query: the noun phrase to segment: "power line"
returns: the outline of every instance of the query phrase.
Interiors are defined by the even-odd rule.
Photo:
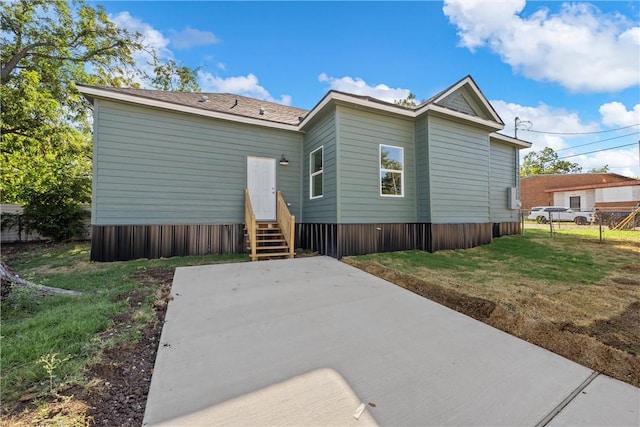
[[[589,152],[581,153],[557,158],[560,160],[578,156],[583,155],[606,151],[624,147],[635,146],[638,144],[636,143],[630,143],[632,144],[628,144],[607,148],[593,151]]]
[[[566,148],[555,150],[557,152],[565,150],[568,150],[576,148],[585,146],[599,143],[612,140],[617,139],[623,138],[639,134],[640,132],[634,132],[632,133],[618,136],[600,140],[587,143],[574,146]]]
[[[528,132],[539,133],[543,134],[556,135],[584,135],[597,134],[617,131],[629,128],[636,126],[640,126],[640,123],[633,124],[623,127],[612,129],[599,131],[587,132],[554,132],[540,131],[528,129],[522,129]]]

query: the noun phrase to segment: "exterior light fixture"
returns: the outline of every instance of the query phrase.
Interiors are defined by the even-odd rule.
[[[280,159],[279,164],[283,166],[287,166],[289,163],[289,161],[285,158],[284,154],[283,154]]]

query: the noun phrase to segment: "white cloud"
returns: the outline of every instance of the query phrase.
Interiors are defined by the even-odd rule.
[[[354,78],[347,76],[341,78],[329,77],[325,73],[321,73],[318,78],[319,81],[329,83],[330,89],[355,94],[368,96],[388,102],[393,102],[397,100],[405,99],[411,93],[409,89],[393,88],[383,84],[379,84],[375,86],[370,86],[361,78]]]
[[[205,45],[216,44],[220,42],[220,39],[213,33],[209,31],[205,31],[194,29],[190,27],[186,27],[183,31],[169,30],[170,43],[173,48],[178,49],[187,49],[196,46],[201,46]]]
[[[602,105],[599,109],[600,115],[601,113],[603,124],[611,126],[628,126],[640,124],[640,104],[635,105],[632,110],[628,111],[624,105],[620,102],[611,102]]]
[[[617,173],[628,176],[640,176],[640,169],[638,165],[638,150],[637,145],[592,153],[594,151],[609,147],[627,144],[638,140],[631,137],[624,138],[592,144],[600,139],[605,139],[625,134],[625,130],[618,133],[607,133],[605,137],[597,134],[585,135],[554,135],[532,132],[523,129],[518,131],[519,138],[533,143],[532,148],[521,151],[521,159],[528,153],[532,151],[538,152],[547,146],[555,150],[561,160],[568,156],[565,160],[580,164],[585,172],[608,165],[611,171]],[[514,118],[518,117],[524,121],[529,121],[533,124],[529,130],[544,132],[581,133],[597,132],[609,126],[604,119],[604,113],[602,123],[593,122],[585,123],[577,113],[554,107],[542,103],[534,107],[510,103],[500,100],[492,100],[491,103],[506,124],[505,129],[501,132],[513,137]],[[579,153],[589,153],[574,156]]]
[[[637,145],[634,147],[604,151],[588,155],[581,155],[568,158],[565,160],[577,163],[583,166],[583,173],[593,169],[598,169],[606,165],[609,166],[609,171],[631,177],[640,177],[640,170],[638,166],[639,162],[639,157]]]
[[[598,123],[583,123],[577,113],[568,111],[564,109],[551,107],[541,102],[535,107],[521,105],[500,100],[489,101],[506,124],[502,133],[514,136],[514,120],[516,116],[523,121],[531,123],[530,130],[548,132],[591,132],[598,129]],[[548,146],[556,150],[567,148],[566,138],[556,135],[552,135],[527,131],[523,125],[518,132],[518,137],[533,143],[531,150],[539,151]]]
[[[140,33],[142,37],[142,43],[145,48],[141,50],[133,52],[132,56],[136,64],[136,68],[144,74],[153,75],[153,56],[150,51],[155,51],[160,59],[164,60],[173,58],[173,53],[168,49],[169,39],[165,38],[162,33],[143,21],[130,15],[126,10],[116,15],[109,15],[109,19],[118,27],[134,33]],[[144,87],[146,82],[139,73],[134,73],[133,80]]]
[[[251,73],[245,76],[238,76],[223,78],[200,70],[198,73],[198,81],[203,92],[224,92],[236,94],[278,103],[290,106],[292,99],[290,95],[281,95],[280,99],[275,99],[264,87],[260,85],[257,77]]]
[[[556,82],[575,92],[617,91],[640,84],[640,28],[621,14],[605,14],[589,3],[563,3],[560,11],[554,15],[545,8],[541,8],[527,18],[519,16],[525,5],[525,0],[445,0],[444,13],[458,29],[460,45],[474,51],[485,46],[501,56],[503,61],[529,78]]]
[[[226,64],[222,62],[218,62],[216,65],[217,68],[221,70],[226,70]]]
[[[142,43],[147,47],[155,49],[161,58],[169,58],[173,56],[167,47],[170,41],[162,35],[162,33],[154,28],[150,25],[137,18],[131,16],[129,12],[125,11],[115,15],[110,15],[108,18],[120,28],[128,30],[132,32],[139,32],[142,36]]]

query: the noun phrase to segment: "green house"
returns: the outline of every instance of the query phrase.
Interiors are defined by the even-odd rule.
[[[444,249],[467,248],[487,243],[497,236],[519,233],[519,149],[530,147],[530,143],[496,133],[505,125],[469,75],[413,109],[366,97],[331,90],[309,111],[231,94],[166,92],[140,89],[79,86],[79,90],[94,104],[94,133],[92,215],[92,260],[106,261],[223,252],[244,252],[269,231],[284,231],[284,244],[273,245],[292,255],[294,247],[313,250],[332,257],[416,248],[432,252]],[[280,217],[291,214],[283,228]]]

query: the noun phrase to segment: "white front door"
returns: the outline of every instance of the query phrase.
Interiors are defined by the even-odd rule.
[[[251,202],[257,221],[271,221],[276,219],[276,160],[269,158],[247,157],[247,187],[249,191]]]

